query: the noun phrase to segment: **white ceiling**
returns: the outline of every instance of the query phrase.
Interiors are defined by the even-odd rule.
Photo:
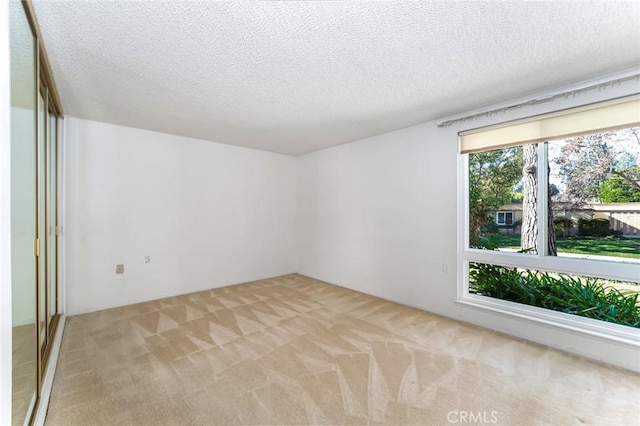
[[[314,2],[75,1],[60,2],[36,0],[35,8],[65,112],[72,116],[271,151],[297,155],[375,135],[557,86],[640,65],[640,1],[530,1]]]

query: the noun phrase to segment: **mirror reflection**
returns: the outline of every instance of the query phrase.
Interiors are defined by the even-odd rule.
[[[30,417],[36,400],[37,379],[36,322],[36,263],[34,253],[34,240],[36,236],[36,58],[35,40],[20,1],[11,0],[10,5],[11,93],[11,157],[12,169],[11,173],[12,255],[12,361],[12,424],[21,425]]]

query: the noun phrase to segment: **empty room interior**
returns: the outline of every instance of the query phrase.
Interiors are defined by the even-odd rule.
[[[0,425],[198,425],[367,424],[632,425],[640,422],[640,1],[589,1],[255,2],[7,0],[0,9]]]

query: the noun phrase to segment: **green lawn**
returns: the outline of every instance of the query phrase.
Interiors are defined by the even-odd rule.
[[[580,238],[559,238],[557,241],[558,252],[582,254],[634,258],[640,258],[640,239],[628,239],[624,240],[612,239]],[[491,240],[497,243],[498,247],[520,249],[520,235],[498,234],[490,235]]]

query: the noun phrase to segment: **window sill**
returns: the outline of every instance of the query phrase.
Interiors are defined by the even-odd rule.
[[[593,319],[536,307],[473,294],[468,294],[458,299],[456,303],[474,308],[499,314],[504,316],[521,319],[533,323],[564,330],[577,334],[599,338],[611,342],[618,343],[640,349],[640,330],[635,328]]]

